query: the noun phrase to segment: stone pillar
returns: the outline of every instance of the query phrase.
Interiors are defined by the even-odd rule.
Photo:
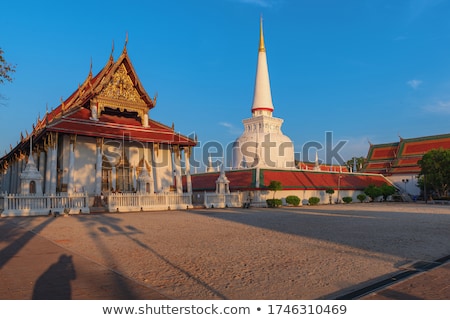
[[[185,165],[186,175],[187,194],[192,194],[192,181],[190,171],[190,161],[191,147],[186,147],[184,150]]]
[[[259,166],[255,168],[256,172],[255,175],[256,175],[255,180],[255,184],[254,201],[256,202],[260,202],[261,200],[261,196],[259,188],[260,188],[260,170]]]
[[[144,149],[144,168],[145,166],[145,169],[147,164],[150,168],[149,172],[148,172],[150,179],[150,189],[149,191],[152,195],[155,191],[154,172],[155,170],[152,165],[153,161],[153,155],[148,149],[148,143]],[[148,158],[149,156],[150,158],[150,159]]]
[[[174,162],[175,166],[174,171],[176,186],[176,192],[180,194],[183,193],[182,183],[181,170],[181,151],[180,147],[176,145],[177,146],[173,146],[174,155]]]
[[[147,127],[149,126],[148,121],[148,114],[146,113],[145,112],[142,119],[142,123],[143,127]]]
[[[38,169],[42,176],[42,177],[46,177],[44,176],[45,172],[45,156],[46,156],[45,152],[41,149],[39,149],[39,153],[38,159],[39,157],[39,162]],[[46,179],[42,179],[41,184],[41,189],[44,190],[45,190],[45,184],[44,186],[45,180]]]
[[[5,174],[3,186],[3,190],[7,192],[8,193],[10,193],[11,175],[11,166],[10,162],[8,162]]]
[[[57,145],[55,142],[54,145],[50,148],[52,149],[51,153],[50,166],[51,179],[50,180],[50,194],[56,194],[57,176]]]
[[[53,150],[50,146],[46,146],[46,167],[45,172],[44,193],[49,195],[50,194],[50,190],[51,172],[51,166],[52,150]]]
[[[112,187],[114,190],[115,191],[117,190],[116,179],[116,168],[117,167],[113,166],[111,172],[112,177],[111,178]]]
[[[151,165],[153,173],[153,177],[155,185],[155,192],[158,192],[157,193],[162,191],[161,181],[159,167],[159,159],[161,151],[159,149],[159,144],[157,143],[153,143],[151,153],[152,151],[152,157],[151,161],[152,165]]]
[[[75,163],[75,157],[74,152],[76,135],[71,135],[70,139],[69,148],[69,160],[68,177],[67,192],[70,194],[74,192],[74,173],[75,167],[74,169]]]
[[[11,170],[10,175],[11,173],[10,182],[10,193],[14,194],[17,193],[15,188],[16,174],[17,174],[16,171],[17,161],[15,160],[17,159],[13,159],[11,165]],[[14,157],[15,158],[15,155]]]
[[[103,164],[102,158],[102,154],[103,138],[97,138],[96,141],[96,151],[95,182],[95,194],[96,196],[100,196],[102,191],[102,162]],[[115,182],[113,188],[115,189]],[[114,175],[114,180],[115,178],[115,173]]]
[[[136,191],[137,189],[137,175],[136,166],[132,166],[132,185],[133,191]],[[145,167],[145,162],[144,165]]]

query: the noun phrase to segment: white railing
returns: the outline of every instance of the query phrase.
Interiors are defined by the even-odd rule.
[[[111,193],[107,195],[107,208],[109,212],[145,211],[158,210],[171,210],[192,208],[192,201],[191,194],[183,193],[185,194],[169,193],[152,194],[146,193]]]
[[[231,193],[227,194],[207,193],[205,191],[204,196],[204,206],[207,208],[214,208],[237,207],[241,207],[242,205],[242,200],[241,193],[239,192]]]
[[[68,213],[72,214],[83,213],[89,213],[89,201],[87,193],[80,193],[72,194],[60,193],[62,194],[50,195],[39,195],[31,194],[27,195],[17,194],[0,194],[0,208],[1,216],[21,216],[38,215],[59,214]]]

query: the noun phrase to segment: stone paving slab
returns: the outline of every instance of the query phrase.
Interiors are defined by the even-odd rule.
[[[0,299],[22,300],[35,299],[79,299],[86,300],[143,299],[148,300],[168,298],[153,289],[140,284],[77,254],[73,253],[38,235],[9,223],[5,223],[0,226]]]

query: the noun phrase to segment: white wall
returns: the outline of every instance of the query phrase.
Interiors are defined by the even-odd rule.
[[[401,191],[411,195],[416,196],[420,195],[421,191],[417,185],[418,181],[417,175],[410,174],[407,174],[403,175],[397,175],[387,176],[386,178],[392,182],[395,186],[401,190]],[[407,179],[409,181],[405,183],[405,182],[401,181]]]
[[[294,195],[300,198],[301,202],[306,199],[307,200],[311,197],[317,197],[321,200],[319,204],[329,204],[329,194],[326,193],[325,190],[280,190],[275,193],[275,198],[282,199],[284,205],[286,204],[285,199],[287,196]],[[353,202],[359,202],[356,196],[364,192],[357,190],[340,190],[339,194],[339,198],[341,202],[343,197],[349,196],[353,198]],[[261,194],[261,201],[265,201],[267,199],[273,199],[273,191],[263,191]],[[335,203],[338,197],[338,193],[336,189],[335,192],[332,196],[332,203]]]

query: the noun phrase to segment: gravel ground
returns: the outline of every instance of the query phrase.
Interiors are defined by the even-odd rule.
[[[176,299],[307,299],[332,298],[371,283],[390,274],[400,271],[402,267],[418,260],[431,261],[450,254],[450,206],[389,203],[310,206],[293,208],[267,209],[205,209],[199,210],[83,215],[57,218],[39,217],[6,218],[68,249]]]

